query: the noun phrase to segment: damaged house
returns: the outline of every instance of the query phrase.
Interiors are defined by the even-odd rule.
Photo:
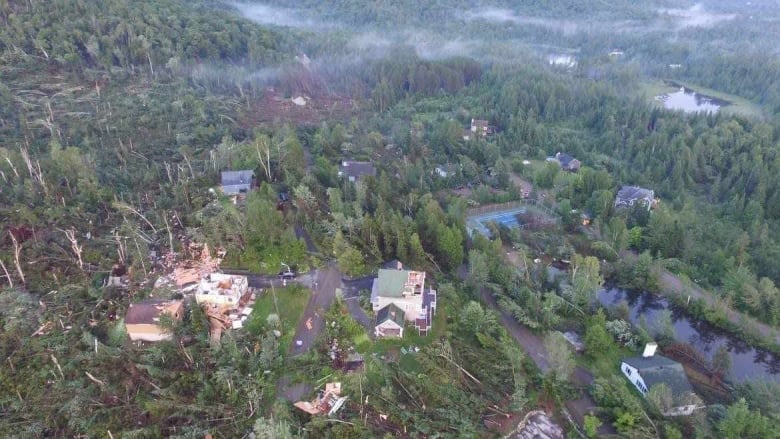
[[[167,316],[175,321],[181,321],[184,313],[184,303],[180,300],[172,300],[151,299],[129,305],[125,319],[125,324],[126,330],[131,340],[136,341],[138,340],[152,342],[171,339],[172,335],[167,329],[162,326],[160,322],[162,316]]]

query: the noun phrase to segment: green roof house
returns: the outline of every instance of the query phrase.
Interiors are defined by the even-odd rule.
[[[404,269],[402,264],[396,261],[388,268],[380,269],[373,283],[371,297],[372,309],[377,315],[391,304],[401,310],[406,321],[413,323],[419,334],[424,335],[431,329],[433,317],[435,313],[437,301],[437,295],[435,290],[426,287],[426,272]]]
[[[380,309],[377,313],[376,320],[375,333],[377,337],[395,337],[402,338],[405,321],[405,315],[404,311],[391,302],[390,304]]]
[[[657,343],[648,343],[642,357],[627,358],[622,361],[621,370],[633,385],[641,392],[643,396],[647,396],[648,392],[656,386],[665,385],[671,393],[671,400],[667,402],[667,406],[660,408],[664,416],[673,416],[690,415],[700,405],[700,400],[693,390],[682,365],[678,362],[660,355],[655,355]]]

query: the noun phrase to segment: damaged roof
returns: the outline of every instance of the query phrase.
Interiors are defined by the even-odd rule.
[[[158,324],[160,317],[164,314],[168,314],[174,319],[178,319],[182,318],[183,304],[180,300],[150,299],[130,305],[127,312],[125,320],[125,324]]]

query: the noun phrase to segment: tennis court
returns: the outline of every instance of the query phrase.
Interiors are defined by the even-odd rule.
[[[488,224],[493,223],[499,224],[511,229],[522,227],[517,216],[526,212],[526,207],[513,209],[489,213],[469,217],[467,221],[467,228],[470,236],[473,236],[474,230],[487,237],[491,237],[491,233]]]

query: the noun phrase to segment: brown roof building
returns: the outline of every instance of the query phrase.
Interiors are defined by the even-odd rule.
[[[131,340],[135,341],[138,340],[154,342],[171,338],[172,334],[160,325],[160,318],[164,315],[168,315],[172,320],[179,321],[183,318],[184,306],[182,300],[170,300],[150,299],[130,305],[125,318],[125,322],[126,330]]]

